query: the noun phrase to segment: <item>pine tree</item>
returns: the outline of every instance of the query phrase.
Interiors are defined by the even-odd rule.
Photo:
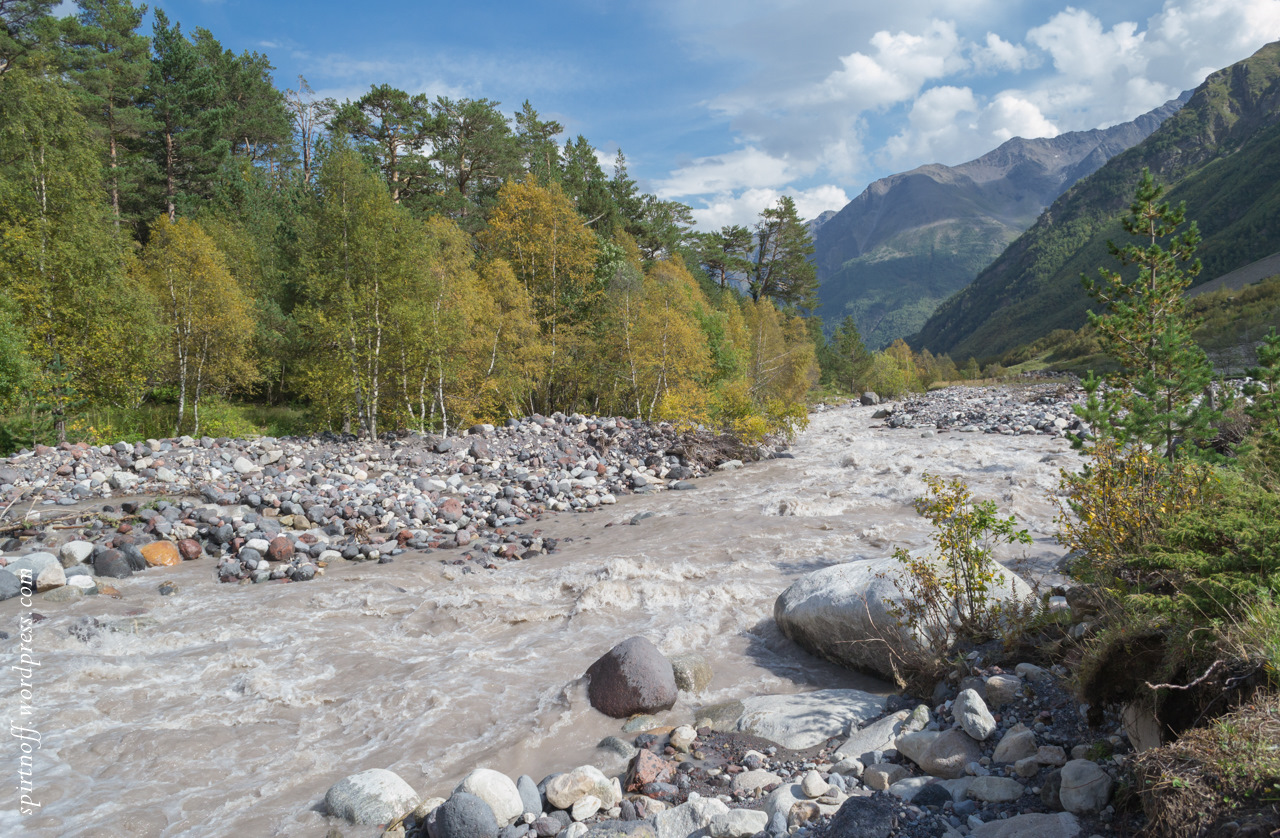
[[[1084,280],[1088,292],[1107,307],[1104,313],[1088,315],[1104,351],[1118,362],[1120,370],[1106,377],[1107,389],[1102,393],[1099,380],[1092,375],[1086,385],[1090,400],[1081,413],[1097,430],[1123,444],[1140,441],[1172,457],[1180,440],[1196,443],[1212,437],[1210,423],[1217,415],[1209,399],[1200,399],[1211,380],[1213,370],[1204,352],[1190,336],[1198,321],[1190,314],[1183,294],[1201,268],[1194,254],[1200,238],[1195,221],[1178,233],[1185,220],[1185,203],[1175,209],[1160,201],[1164,190],[1145,169],[1128,214],[1123,220],[1123,229],[1138,241],[1121,248],[1109,242],[1109,250],[1122,267],[1137,266],[1137,277],[1126,278],[1118,272],[1100,269],[1100,280]]]
[[[69,75],[83,103],[84,112],[99,135],[106,168],[106,183],[117,227],[122,219],[121,193],[136,193],[142,178],[143,161],[139,158],[137,146],[144,133],[152,128],[148,114],[140,106],[144,83],[150,70],[148,38],[137,31],[147,10],[147,5],[136,7],[128,0],[78,0],[79,15],[66,21]]]
[[[794,202],[789,196],[782,196],[776,205],[765,209],[755,227],[756,241],[756,259],[748,285],[752,299],[758,302],[763,298],[770,298],[781,304],[796,305],[811,309],[817,306],[816,294],[817,290],[816,267],[808,260],[814,251],[811,235],[798,216]]]
[[[376,159],[391,192],[392,202],[399,203],[410,194],[426,187],[428,180],[426,159],[421,152],[431,133],[432,121],[429,102],[424,94],[412,95],[387,85],[378,85],[354,102],[345,102],[334,111],[329,127],[335,133],[350,135],[361,147],[368,149]]]
[[[183,35],[179,24],[170,25],[165,12],[156,8],[152,42],[153,56],[143,101],[155,125],[148,137],[151,153],[162,180],[163,204],[170,221],[176,220],[178,205],[194,198],[206,197],[222,160],[230,152],[230,142],[224,138],[225,122],[230,110],[225,101],[225,88],[214,67],[207,62],[195,45]]]

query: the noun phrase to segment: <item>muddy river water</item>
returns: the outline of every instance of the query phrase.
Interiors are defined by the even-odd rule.
[[[888,685],[824,664],[779,635],[772,619],[773,601],[795,578],[829,564],[928,545],[928,529],[911,508],[923,472],[966,478],[979,497],[992,498],[1029,528],[1036,542],[1016,549],[1034,577],[1048,577],[1063,550],[1053,542],[1053,491],[1060,467],[1077,468],[1079,459],[1060,438],[881,430],[868,409],[843,408],[816,413],[789,458],[768,461],[699,480],[696,490],[626,497],[593,513],[549,517],[540,524],[545,534],[573,539],[554,554],[468,575],[440,561],[449,553],[405,554],[389,565],[339,563],[309,584],[219,585],[209,558],[120,580],[121,600],[95,596],[75,603],[0,602],[1,649],[18,664],[19,618],[34,611],[47,617],[34,630],[30,715],[8,662],[0,695],[6,717],[42,737],[31,767],[33,816],[17,812],[20,740],[11,736],[1,759],[11,783],[0,816],[0,835],[55,836],[324,836],[328,823],[321,806],[326,788],[349,773],[376,767],[393,769],[425,796],[446,795],[470,768],[482,766],[535,777],[586,762],[622,770],[594,744],[620,726],[589,707],[580,677],[593,660],[629,635],[645,635],[667,653],[700,652],[716,671],[707,693],[682,697],[668,718],[684,722],[699,705],[753,695],[838,687],[889,690]],[[67,633],[72,620],[84,616],[134,619],[135,631],[104,631],[85,642]],[[177,583],[179,594],[161,598],[156,589],[163,580]],[[344,824],[347,836],[367,834]]]

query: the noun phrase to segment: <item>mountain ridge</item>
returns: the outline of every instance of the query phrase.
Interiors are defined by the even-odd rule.
[[[1204,240],[1200,247],[1205,282],[1280,249],[1280,68],[1280,41],[1265,46],[1244,60],[1209,75],[1183,107],[1143,141],[1116,156],[1056,199],[1030,228],[1016,240],[968,286],[941,305],[911,340],[913,345],[959,357],[991,358],[1059,328],[1073,329],[1083,324],[1090,302],[1080,282],[1081,273],[1094,274],[1099,267],[1114,265],[1105,243],[1126,239],[1119,222],[1144,167],[1170,188],[1166,196],[1173,204],[1186,199],[1189,219],[1199,219]]]
[[[1147,137],[1184,102],[1190,91],[1131,121],[1104,129],[1064,133],[1053,138],[1013,138],[974,160],[954,166],[928,164],[875,181],[836,214],[815,219],[813,226],[822,315],[830,325],[852,313],[869,346],[881,346],[917,331],[938,304],[970,281],[1040,215],[1041,210],[1075,181],[1100,167],[1111,157]]]

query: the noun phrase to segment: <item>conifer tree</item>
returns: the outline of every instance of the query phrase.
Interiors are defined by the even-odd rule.
[[[766,297],[782,304],[797,305],[812,309],[816,306],[817,279],[815,266],[808,260],[814,251],[811,235],[799,217],[793,200],[788,196],[782,196],[776,205],[765,209],[755,227],[756,241],[756,254],[754,267],[748,286],[752,299],[757,302]]]
[[[206,197],[217,170],[231,148],[223,133],[229,108],[224,100],[225,88],[214,67],[205,60],[196,46],[182,34],[180,24],[170,24],[163,10],[156,9],[152,41],[153,56],[143,101],[155,125],[149,136],[151,154],[162,178],[163,206],[170,221],[176,220],[178,204],[189,198]]]
[[[143,163],[137,153],[137,145],[143,134],[152,128],[149,116],[140,106],[144,83],[150,70],[149,38],[137,31],[147,10],[146,4],[136,7],[128,0],[78,0],[79,15],[66,21],[69,75],[83,103],[84,112],[100,138],[106,169],[106,183],[116,224],[121,224],[121,193],[136,193],[141,180]]]
[[[1199,442],[1213,435],[1209,424],[1216,415],[1210,400],[1200,398],[1211,381],[1212,368],[1204,352],[1190,336],[1198,321],[1190,314],[1183,294],[1201,268],[1194,254],[1200,238],[1195,221],[1178,233],[1185,220],[1185,203],[1175,209],[1160,200],[1164,190],[1145,169],[1122,227],[1137,241],[1122,248],[1109,242],[1109,250],[1122,267],[1137,266],[1137,276],[1127,278],[1118,272],[1100,268],[1100,279],[1084,281],[1089,294],[1106,306],[1105,313],[1088,315],[1104,351],[1118,362],[1120,370],[1107,376],[1105,393],[1094,376],[1085,384],[1090,399],[1081,413],[1100,432],[1123,444],[1140,441],[1172,457],[1180,440]]]

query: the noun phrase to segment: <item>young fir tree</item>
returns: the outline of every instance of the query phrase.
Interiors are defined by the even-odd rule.
[[[1190,336],[1198,321],[1189,313],[1183,294],[1202,266],[1194,256],[1200,237],[1194,221],[1178,233],[1185,220],[1185,203],[1174,209],[1160,200],[1164,190],[1145,169],[1123,228],[1137,240],[1123,249],[1109,242],[1110,251],[1123,266],[1137,266],[1137,276],[1127,280],[1118,272],[1101,269],[1099,281],[1084,280],[1087,291],[1107,308],[1103,315],[1089,314],[1102,348],[1119,363],[1120,370],[1105,377],[1107,388],[1102,392],[1101,381],[1092,375],[1085,385],[1090,399],[1080,415],[1093,424],[1097,432],[1122,444],[1139,443],[1148,445],[1171,457],[1180,441],[1203,442],[1214,434],[1210,424],[1217,415],[1210,400],[1199,398],[1211,381],[1212,369],[1206,355]]]

